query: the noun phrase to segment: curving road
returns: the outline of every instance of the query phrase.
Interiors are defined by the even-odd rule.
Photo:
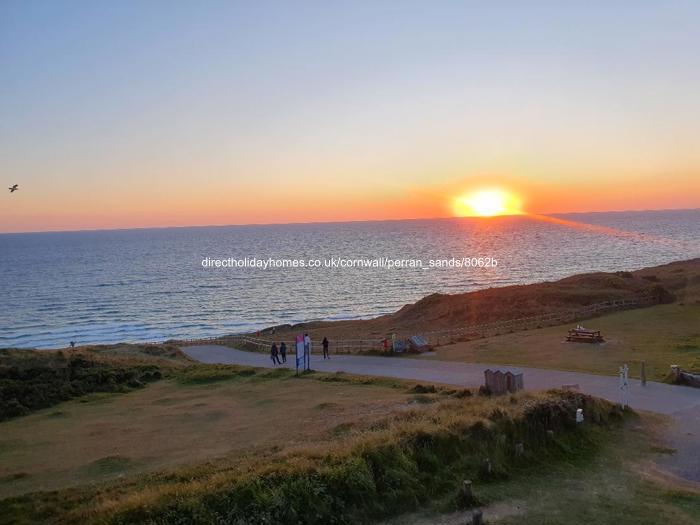
[[[637,380],[631,380],[627,403],[636,410],[644,410],[672,416],[667,435],[669,445],[678,450],[675,455],[662,461],[671,471],[687,479],[700,481],[700,390],[648,381],[645,387]],[[324,372],[344,372],[352,374],[381,376],[468,387],[477,387],[483,383],[485,370],[490,367],[503,367],[503,365],[438,361],[415,358],[396,358],[354,355],[333,355],[329,361],[316,354],[312,356],[311,368]],[[521,367],[516,367],[524,373],[525,388],[532,390],[560,388],[564,385],[579,385],[579,391],[615,402],[620,402],[618,378],[584,373]],[[183,351],[192,358],[204,363],[219,364],[233,364],[273,368],[269,355],[242,351],[218,345],[182,346]],[[294,355],[292,353],[284,366],[294,368]]]

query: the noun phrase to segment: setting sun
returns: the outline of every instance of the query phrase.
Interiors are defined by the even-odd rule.
[[[482,190],[466,195],[460,196],[455,200],[453,213],[457,216],[470,216],[489,217],[501,215],[511,215],[520,213],[520,204],[518,199],[513,195],[502,190],[494,189],[489,190]]]

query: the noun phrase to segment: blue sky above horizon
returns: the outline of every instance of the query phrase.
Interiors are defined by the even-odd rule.
[[[5,185],[20,183],[21,190],[0,202],[0,231],[388,218],[447,215],[452,196],[480,186],[501,186],[520,194],[532,212],[700,207],[700,31],[700,5],[696,2],[503,2],[486,4],[474,2],[206,2],[5,1],[0,6],[0,155]],[[568,202],[571,192],[587,196]]]

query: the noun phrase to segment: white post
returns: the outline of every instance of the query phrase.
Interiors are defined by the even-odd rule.
[[[619,368],[619,381],[620,399],[620,403],[623,408],[627,408],[628,404],[629,381],[628,379],[629,368],[627,364],[626,364]]]

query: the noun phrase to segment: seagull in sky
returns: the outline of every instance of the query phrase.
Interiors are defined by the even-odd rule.
[[[18,190],[18,184],[14,184],[14,185],[8,188],[11,194]]]

